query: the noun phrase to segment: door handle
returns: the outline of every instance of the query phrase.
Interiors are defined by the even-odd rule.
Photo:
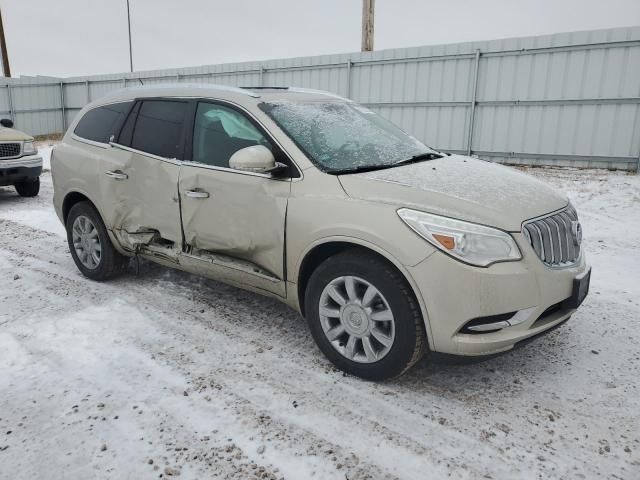
[[[128,179],[128,175],[119,171],[105,171],[104,174],[116,180],[124,180]]]
[[[185,196],[196,199],[202,199],[209,198],[209,193],[207,192],[196,190],[189,190],[185,191]]]

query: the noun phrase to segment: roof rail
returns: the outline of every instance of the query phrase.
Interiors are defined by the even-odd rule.
[[[253,90],[264,90],[268,89],[279,90],[288,90],[292,87],[284,86],[247,86],[243,87],[238,87],[242,89]]]
[[[293,92],[302,93],[316,94],[323,95],[344,100],[349,100],[346,98],[341,96],[327,91],[321,90],[313,89],[298,87],[289,87],[289,91]]]
[[[190,88],[209,89],[232,92],[257,98],[260,96],[246,89],[242,88],[224,85],[205,83],[180,83],[172,82],[170,83],[163,83],[148,85],[127,87],[110,92],[111,94],[115,95],[123,91],[139,90],[142,91],[158,89],[183,88]]]
[[[296,93],[303,93],[323,95],[347,101],[349,99],[327,91],[300,87],[282,86],[258,86],[256,87],[241,87],[239,88],[250,90],[285,90]]]

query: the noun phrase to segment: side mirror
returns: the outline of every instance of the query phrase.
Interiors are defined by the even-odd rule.
[[[276,173],[287,168],[284,164],[276,162],[272,152],[266,147],[262,145],[256,145],[243,148],[234,153],[229,160],[229,167],[242,171],[257,173]]]
[[[10,119],[4,118],[0,120],[0,125],[7,128],[12,128],[14,125],[13,121]]]

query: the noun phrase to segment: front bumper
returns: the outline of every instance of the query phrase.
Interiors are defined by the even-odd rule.
[[[12,185],[19,182],[29,179],[39,177],[42,171],[43,160],[41,156],[36,154],[15,159],[4,160],[0,159],[0,186]]]
[[[426,326],[432,341],[432,348],[438,352],[460,355],[487,355],[509,350],[517,343],[548,330],[569,318],[576,310],[565,302],[572,295],[574,279],[588,269],[584,254],[574,266],[560,269],[549,268],[543,264],[521,234],[513,234],[523,254],[523,259],[516,262],[497,263],[487,268],[473,267],[457,261],[440,252],[435,253],[414,267],[407,267],[420,292],[427,319]],[[513,324],[496,331],[467,333],[460,331],[472,320],[481,317],[496,317],[496,321],[503,320],[498,316],[518,312]]]

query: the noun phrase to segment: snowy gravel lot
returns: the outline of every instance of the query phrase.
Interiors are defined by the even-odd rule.
[[[593,267],[591,293],[580,311],[566,325],[516,351],[480,363],[460,364],[424,361],[399,380],[375,384],[348,377],[333,369],[314,345],[303,319],[280,303],[208,280],[141,262],[140,269],[103,285],[81,277],[68,252],[63,229],[53,211],[51,176],[44,173],[40,197],[22,200],[11,188],[0,188],[0,479],[62,478],[239,478],[334,479],[545,478],[640,478],[640,177],[615,172],[538,169],[530,171],[569,193],[582,219],[588,258]]]

